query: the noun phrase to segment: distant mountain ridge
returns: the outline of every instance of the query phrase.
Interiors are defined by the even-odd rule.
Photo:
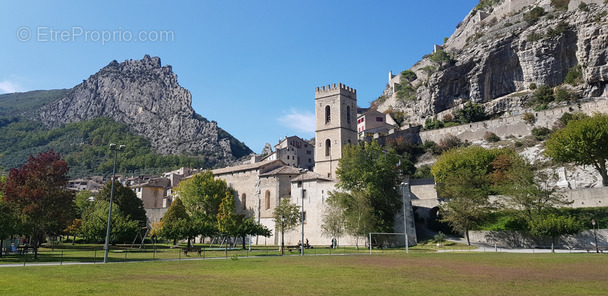
[[[53,128],[66,123],[92,119],[104,116],[126,124],[137,134],[142,135],[149,139],[153,148],[161,154],[195,154],[212,151],[219,157],[229,159],[241,157],[252,152],[245,145],[220,129],[215,121],[209,121],[194,112],[191,106],[192,99],[190,92],[179,85],[177,81],[177,76],[169,65],[162,66],[160,58],[147,55],[141,60],[127,60],[121,63],[114,61],[69,91],[64,98],[44,106],[34,118]]]
[[[63,127],[70,123],[87,122],[100,118],[108,118],[112,121],[103,120],[95,122],[105,125],[123,124],[128,127],[122,132],[142,136],[147,140],[139,143],[143,143],[152,149],[150,153],[156,153],[162,155],[178,155],[194,157],[193,165],[203,163],[208,167],[230,164],[236,160],[252,152],[246,145],[217,126],[217,122],[208,120],[191,109],[191,93],[177,83],[177,76],[169,65],[162,66],[160,58],[147,55],[140,60],[113,61],[72,89],[43,90],[0,95],[0,133],[4,134],[0,138],[12,145],[0,145],[4,151],[0,151],[0,164],[5,170],[18,165],[16,158],[28,158],[21,153],[35,153],[44,147],[70,147],[63,151],[56,151],[66,155],[83,149],[74,147],[81,145],[89,146],[104,145],[107,139],[99,141],[63,144],[51,144],[56,140],[70,141],[68,137],[57,135],[64,132]],[[163,165],[177,162],[163,157]],[[88,138],[84,130],[79,137]],[[130,169],[135,172],[139,169],[131,165]],[[72,155],[72,159],[79,159],[78,155]],[[21,151],[14,151],[17,145]],[[145,171],[150,172],[150,164]]]

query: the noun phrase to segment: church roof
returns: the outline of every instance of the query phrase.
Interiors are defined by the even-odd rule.
[[[291,179],[291,182],[308,181],[312,181],[316,180],[321,181],[336,181],[330,178],[326,177],[325,177],[317,173],[311,171],[307,171],[303,176],[297,176]]]
[[[281,175],[299,175],[300,173],[300,169],[295,167],[285,165],[277,168],[268,172],[259,175],[262,177],[266,176]]]
[[[267,169],[271,170],[279,166],[283,166],[286,164],[281,160],[275,160],[269,161],[258,162],[250,164],[241,165],[212,170],[212,174],[217,176],[223,174],[239,172],[255,170],[265,171]]]

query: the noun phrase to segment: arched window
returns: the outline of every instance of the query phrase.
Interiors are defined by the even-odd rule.
[[[246,200],[246,195],[244,192],[241,197],[242,203],[242,209],[245,210],[247,209]]]
[[[325,156],[331,156],[331,140],[329,139],[328,138],[325,142]]]
[[[347,106],[347,115],[346,113],[347,124],[350,124],[351,122],[351,113],[350,106]]]
[[[331,114],[330,107],[328,104],[325,108],[325,124],[330,123],[331,119]]]
[[[268,210],[270,209],[270,192],[268,189],[265,193],[265,209]]]

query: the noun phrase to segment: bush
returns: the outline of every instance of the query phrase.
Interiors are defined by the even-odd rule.
[[[536,104],[547,104],[552,102],[555,100],[553,88],[549,86],[545,85],[542,85],[536,89],[533,95],[533,102]]]
[[[542,127],[538,128],[533,128],[531,132],[535,139],[539,141],[546,140],[548,137],[552,132],[551,130],[545,127]]]
[[[488,141],[489,142],[493,143],[497,142],[501,140],[501,138],[494,133],[492,132],[486,132],[484,135],[484,140]]]
[[[550,27],[548,28],[546,33],[546,37],[549,38],[555,38],[560,36],[564,33],[565,33],[568,28],[568,23],[564,22],[565,21],[561,21],[554,27],[556,28]]]
[[[534,42],[542,39],[543,35],[540,34],[535,31],[532,31],[531,33],[527,35],[526,40],[529,42]]]
[[[537,89],[537,85],[536,83],[532,83],[529,85],[529,89],[532,90],[533,90]]]
[[[469,101],[464,105],[462,109],[457,110],[454,114],[457,120],[462,123],[467,123],[481,121],[486,119],[485,109],[483,105],[475,103]]]
[[[568,5],[570,1],[571,0],[551,0],[551,5],[555,8],[559,10],[566,10],[568,9]]]
[[[463,146],[463,144],[462,140],[455,136],[450,134],[448,134],[448,135],[440,140],[438,145],[439,149],[443,152],[447,151],[451,149]]]
[[[427,118],[425,122],[425,129],[430,130],[434,129],[438,129],[444,127],[444,123],[440,120],[438,120],[436,116],[432,118]]]
[[[583,83],[582,71],[582,67],[580,65],[576,65],[576,66],[570,68],[565,78],[564,82],[571,85],[577,85]]]
[[[581,11],[589,12],[590,10],[588,6],[585,2],[581,2],[578,6],[578,9],[583,10]]]
[[[441,67],[452,64],[455,61],[443,50],[439,50],[430,55],[430,60],[433,62],[438,63]]]
[[[523,146],[523,143],[519,141],[515,141],[514,144],[515,147],[518,148]]]
[[[534,123],[536,118],[535,118],[534,114],[530,113],[531,112],[527,112],[523,114],[522,119],[528,124],[532,124]]]
[[[401,72],[401,81],[403,84],[404,80],[403,82],[404,78],[407,82],[411,82],[417,79],[417,75],[411,70],[406,70]]]
[[[415,174],[413,176],[414,179],[433,178],[433,176],[431,172],[431,166],[427,164],[426,164],[416,168]]]
[[[534,7],[534,8],[529,11],[529,12],[524,14],[524,20],[528,22],[529,23],[533,23],[535,22],[546,13],[543,7]]]

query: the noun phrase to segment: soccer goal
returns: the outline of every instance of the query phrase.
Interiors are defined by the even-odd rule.
[[[373,248],[380,249],[394,249],[405,248],[408,252],[408,247],[414,245],[411,235],[407,237],[408,245],[406,248],[406,240],[405,233],[389,233],[369,232],[368,245],[371,255]]]

